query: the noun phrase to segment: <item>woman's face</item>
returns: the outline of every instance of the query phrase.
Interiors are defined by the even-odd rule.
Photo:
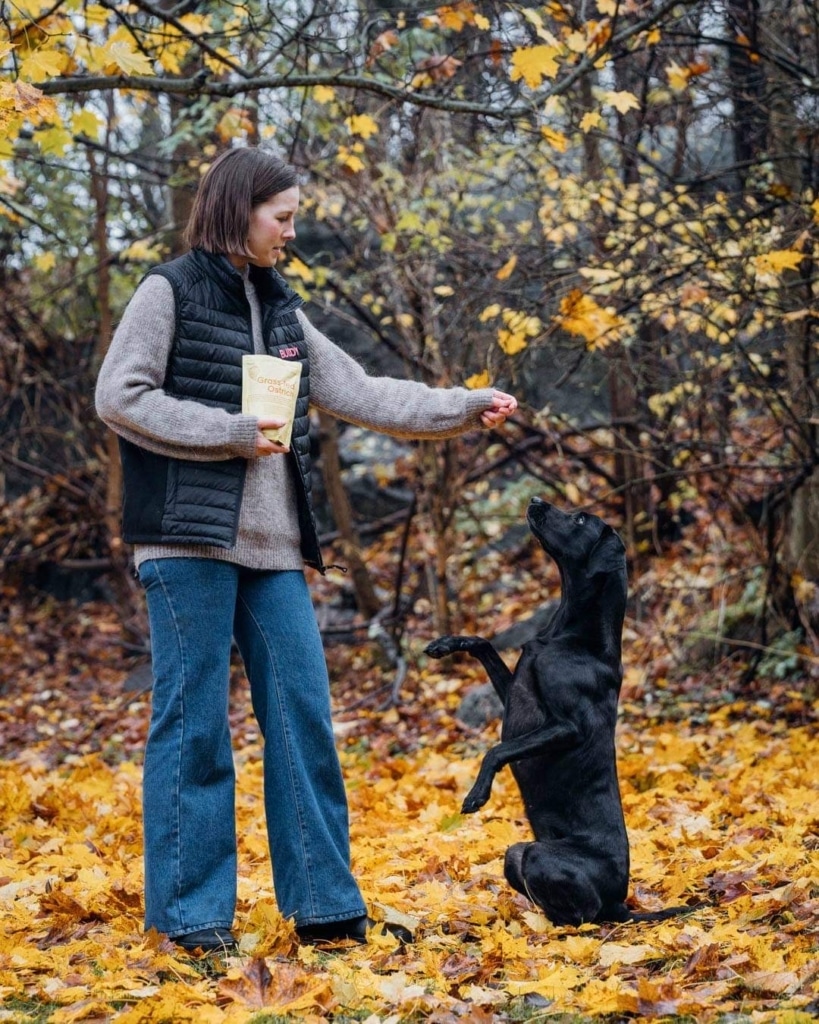
[[[300,191],[297,185],[280,193],[276,194],[252,209],[247,243],[249,251],[253,253],[253,257],[245,261],[261,267],[274,267],[282,255],[286,244],[296,238],[295,217],[300,203]]]

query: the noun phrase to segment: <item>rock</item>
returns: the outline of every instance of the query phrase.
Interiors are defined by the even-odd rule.
[[[471,688],[464,696],[455,713],[455,717],[464,724],[473,728],[480,729],[502,716],[503,706],[491,683],[488,683],[480,686]]]
[[[464,696],[455,712],[456,719],[473,728],[483,728],[493,721],[502,717],[503,705],[490,682],[470,689]],[[552,601],[538,609],[532,616],[517,623],[493,637],[491,642],[499,650],[507,650],[520,647],[548,625],[559,606],[559,601]]]
[[[493,645],[499,650],[505,650],[522,647],[524,643],[532,639],[549,624],[559,605],[559,601],[555,600],[547,603],[541,607],[531,616],[518,622],[497,634],[492,639]]]
[[[126,692],[141,693],[145,693],[151,691],[153,684],[153,675],[151,662],[147,662],[134,667],[123,682],[122,687]]]

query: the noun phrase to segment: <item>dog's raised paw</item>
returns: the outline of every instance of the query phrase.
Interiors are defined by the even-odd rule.
[[[484,794],[481,792],[476,793],[474,787],[467,795],[462,804],[461,813],[466,814],[474,813],[484,806],[488,800],[489,794]]]

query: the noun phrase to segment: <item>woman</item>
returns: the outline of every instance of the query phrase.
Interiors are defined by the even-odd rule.
[[[235,948],[232,926],[236,896],[234,772],[228,721],[228,687],[231,641],[234,636],[249,678],[253,707],[264,737],[265,808],[277,903],[305,943],[346,937],[365,942],[368,914],[350,868],[347,804],[331,726],[329,686],[322,646],[304,574],[304,563],[324,571],[311,503],[308,403],[353,423],[405,438],[446,438],[477,426],[498,427],[517,406],[514,398],[496,390],[432,389],[418,383],[370,376],[310,323],[297,296],[274,269],[294,234],[300,195],[296,170],[261,149],[228,150],[213,163],[200,184],[187,231],[190,252],[148,273],[124,313],[100,372],[96,393],[97,414],[119,435],[124,479],[123,540],[135,545],[134,560],[147,597],[154,678],[151,721],[144,762],[145,926],[166,933],[184,950]],[[301,363],[301,381],[290,448],[267,438],[263,432],[283,421],[241,414],[241,359],[247,353],[267,353]]]

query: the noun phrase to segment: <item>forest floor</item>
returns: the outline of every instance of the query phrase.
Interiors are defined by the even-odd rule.
[[[241,667],[235,664],[231,690],[240,861],[237,956],[214,962],[182,956],[163,936],[141,931],[140,762],[151,702],[135,671],[146,659],[133,650],[134,628],[107,602],[63,602],[6,588],[7,613],[0,626],[0,1020],[26,1024],[203,1022],[207,1024],[271,1024],[280,1020],[451,1023],[476,1021],[636,1019],[807,1023],[819,1013],[819,847],[817,659],[805,648],[772,644],[750,679],[747,656],[761,645],[745,640],[729,646],[707,639],[709,615],[747,598],[755,569],[724,525],[703,517],[690,536],[633,578],[625,633],[618,762],[632,857],[631,904],[636,911],[687,904],[692,912],[665,922],[557,928],[504,882],[504,849],[529,834],[509,771],[498,775],[490,802],[475,816],[459,813],[483,752],[497,740],[498,725],[469,729],[454,716],[462,694],[485,679],[476,663],[428,661],[422,648],[433,637],[429,601],[418,595],[408,615],[403,647],[408,669],[395,701],[389,701],[395,670],[363,624],[346,642],[327,645],[338,742],[349,793],[354,869],[376,920],[393,916],[414,931],[415,941],[404,947],[377,925],[367,946],[324,951],[298,945],[273,896],[261,801],[260,744]],[[516,552],[463,553],[460,629],[492,636],[530,614],[558,592],[558,576],[543,554],[524,542]],[[398,538],[386,534],[368,551],[368,564],[387,596]],[[344,581],[334,573],[314,585],[317,607],[335,604]]]

